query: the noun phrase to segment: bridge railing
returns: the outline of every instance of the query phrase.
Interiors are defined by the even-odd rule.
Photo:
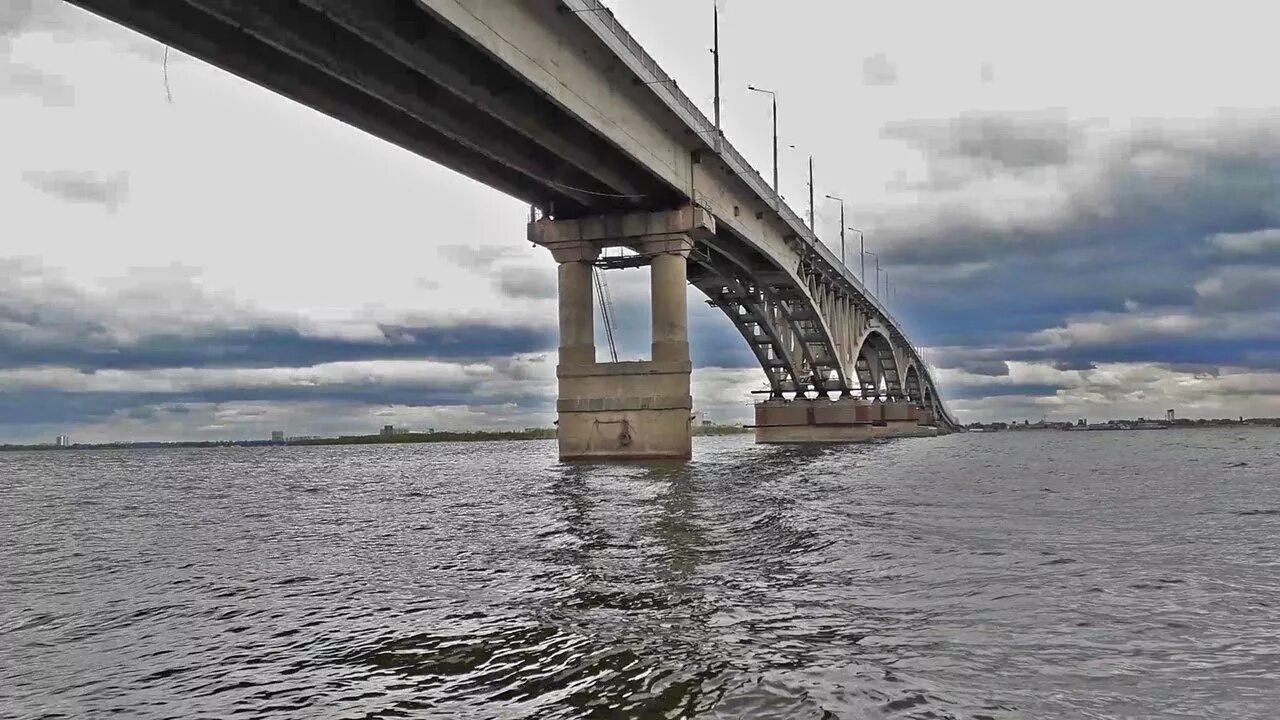
[[[868,291],[861,281],[816,235],[717,128],[625,28],[600,0],[563,0],[564,5],[579,18],[674,112],[685,122],[705,146],[712,151],[759,196],[770,204],[795,235],[805,243],[880,315],[893,332],[897,333],[937,393],[939,388],[929,375],[928,368],[911,343],[902,326],[878,297]],[[943,405],[945,418],[958,426]]]

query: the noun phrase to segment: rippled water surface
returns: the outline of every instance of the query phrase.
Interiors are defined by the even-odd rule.
[[[1274,718],[1280,709],[1280,430],[974,434],[829,449],[763,448],[742,437],[697,439],[694,463],[672,466],[557,465],[551,442],[326,448],[0,453],[0,717],[363,717],[1139,718]]]

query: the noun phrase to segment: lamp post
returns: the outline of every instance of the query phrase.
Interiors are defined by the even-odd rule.
[[[840,256],[842,268],[845,264],[845,228],[845,202],[843,198],[837,197],[829,194],[824,197],[840,202]]]
[[[857,228],[849,227],[848,229],[859,234],[860,249],[861,281],[865,288],[865,273],[866,275],[865,258],[866,253],[865,248],[865,235],[863,231]]]
[[[875,258],[876,286],[875,295],[879,300],[880,294],[880,272],[879,258],[878,254],[870,251],[865,251],[865,255],[871,255]]]
[[[814,203],[814,170],[813,155],[809,154],[809,164],[808,162],[809,178],[808,188],[809,194],[809,225],[811,230],[816,234],[816,229]]]
[[[747,90],[771,95],[772,101],[773,139],[773,186],[775,191],[775,195],[779,195],[778,170],[778,145],[777,122],[777,95],[775,91],[759,88],[749,84]]]
[[[719,0],[713,0],[713,46],[712,53],[714,57],[714,109],[716,140],[716,150],[720,150],[722,134],[721,127],[720,66],[720,53],[718,13]]]
[[[809,228],[816,234],[814,199],[815,186],[814,181],[814,156],[809,153],[808,160],[808,199],[809,201],[808,211]],[[793,144],[788,144],[787,149],[798,150],[797,145]]]

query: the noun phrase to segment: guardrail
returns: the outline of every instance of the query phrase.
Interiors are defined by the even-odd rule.
[[[676,115],[680,116],[698,138],[755,192],[770,204],[790,229],[878,312],[892,332],[897,333],[937,394],[938,390],[925,364],[899,323],[875,295],[871,294],[853,272],[841,262],[727,139],[622,25],[607,6],[598,0],[562,0],[563,4],[597,35]],[[959,427],[946,408],[939,393],[938,398],[946,420]]]

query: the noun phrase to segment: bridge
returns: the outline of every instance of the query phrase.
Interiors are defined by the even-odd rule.
[[[561,458],[689,457],[692,407],[685,282],[693,284],[728,317],[756,356],[768,382],[767,396],[756,405],[755,439],[761,442],[848,442],[883,436],[934,434],[958,429],[922,359],[899,321],[815,235],[598,0],[68,0],[91,11],[525,201],[535,208],[527,239],[548,249],[559,266],[558,438]],[[644,264],[651,267],[652,354],[649,362],[596,362],[592,272]]]

